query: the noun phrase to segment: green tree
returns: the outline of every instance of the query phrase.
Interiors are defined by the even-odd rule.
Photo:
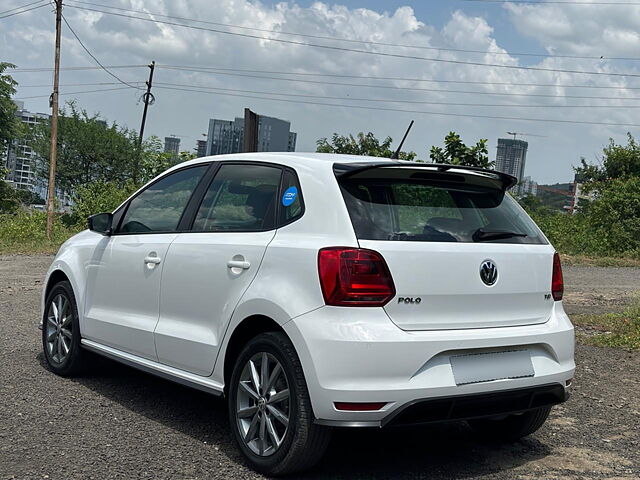
[[[581,157],[581,165],[574,169],[584,183],[600,182],[611,179],[635,177],[640,177],[640,146],[632,135],[628,132],[627,137],[627,145],[618,145],[610,138],[609,143],[603,150],[603,157],[600,165],[595,165],[587,163],[585,159]]]
[[[445,137],[444,144],[444,150],[442,147],[432,146],[430,152],[430,158],[435,163],[444,163],[458,165],[471,166],[485,168],[491,168],[494,163],[489,161],[487,146],[486,147],[487,139],[480,139],[474,147],[469,147],[464,144],[458,134],[452,131]]]
[[[78,187],[98,181],[113,182],[119,186],[132,178],[137,152],[136,132],[119,126],[115,123],[109,124],[98,114],[90,115],[83,109],[78,108],[74,102],[70,102],[60,110],[58,130],[58,148],[56,185],[65,191],[72,192]],[[43,178],[48,178],[50,146],[50,122],[42,122],[33,128],[30,141],[33,148],[42,160],[38,166],[39,175]]]
[[[21,203],[16,190],[8,183],[3,180],[8,172],[6,168],[0,166],[0,214],[13,213],[17,211]]]
[[[15,115],[16,111],[16,106],[11,97],[16,91],[17,82],[9,75],[4,72],[10,68],[15,68],[15,65],[4,62],[0,62],[0,155],[3,154],[11,141],[18,136],[20,128],[20,123]]]
[[[317,147],[316,151],[322,153],[334,153],[356,155],[360,155],[391,158],[395,150],[391,150],[392,138],[388,136],[381,143],[372,132],[365,134],[361,132],[357,134],[356,138],[351,134],[344,136],[334,133],[330,142],[325,138],[319,139],[316,143]],[[416,152],[399,152],[399,158],[405,160],[415,160]]]

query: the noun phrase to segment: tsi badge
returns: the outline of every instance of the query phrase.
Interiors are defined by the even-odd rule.
[[[399,297],[398,300],[398,304],[416,304],[416,305],[421,303],[421,298],[419,297]]]

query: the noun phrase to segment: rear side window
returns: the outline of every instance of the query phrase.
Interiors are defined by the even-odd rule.
[[[406,179],[360,179],[350,178],[341,182],[341,188],[357,237],[361,239],[399,241],[450,242],[479,242],[541,244],[547,243],[539,230],[527,215],[523,213],[512,198],[499,190],[462,185],[458,186],[442,185],[432,181],[418,181]]]
[[[293,171],[285,170],[283,176],[279,209],[279,216],[278,225],[281,226],[292,222],[301,217],[304,212],[304,207],[301,189],[297,177]]]
[[[281,168],[258,165],[249,165],[227,164],[220,168],[208,189],[197,213],[193,226],[193,231],[216,232],[262,231],[273,229],[275,220],[276,202],[282,172]]]
[[[209,165],[203,165],[197,167],[189,168],[170,174],[157,181],[148,187],[131,200],[122,221],[119,233],[172,232],[176,230],[183,212],[201,177],[207,169]]]

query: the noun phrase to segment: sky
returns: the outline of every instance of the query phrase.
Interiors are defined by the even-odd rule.
[[[298,132],[297,151],[313,151],[319,137],[371,131],[380,138],[391,136],[396,146],[411,119],[416,121],[403,149],[416,151],[419,158],[427,159],[431,145],[441,145],[448,131],[456,131],[468,145],[487,138],[490,158],[495,159],[497,138],[509,138],[506,132],[519,132],[529,145],[525,174],[542,183],[569,182],[574,177],[572,168],[583,157],[597,163],[610,137],[622,144],[628,132],[640,135],[640,1],[616,0],[627,5],[600,5],[614,0],[573,0],[569,3],[509,2],[479,0],[369,1],[294,1],[284,2],[233,0],[65,0],[61,60],[61,101],[77,100],[77,105],[120,125],[139,130],[143,105],[140,99],[150,69],[145,66],[155,59],[154,88],[155,104],[150,107],[144,136],[180,136],[182,150],[192,150],[207,130],[209,118],[234,119],[247,107],[258,113],[290,120],[292,130]],[[0,0],[0,59],[18,66],[10,72],[19,83],[16,95],[30,111],[47,112],[52,80],[55,20],[52,7],[43,0]],[[88,55],[70,28],[93,56]],[[107,67],[109,73],[98,67],[96,61]]]

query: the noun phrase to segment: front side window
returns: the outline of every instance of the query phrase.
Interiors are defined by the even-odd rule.
[[[477,242],[545,244],[545,239],[530,218],[520,210],[510,195],[495,189],[442,185],[435,182],[425,182],[402,179],[349,179],[341,182],[342,192],[357,236],[361,239],[399,241],[454,242]]]
[[[277,207],[276,201],[282,172],[280,168],[260,165],[248,165],[230,164],[221,166],[208,189],[196,216],[193,226],[193,231],[212,232],[264,231],[274,228],[275,214]]]
[[[207,169],[208,164],[196,167],[185,169],[168,175],[150,186],[132,199],[123,218],[119,232],[124,233],[169,232],[176,231],[183,212],[201,177]]]

